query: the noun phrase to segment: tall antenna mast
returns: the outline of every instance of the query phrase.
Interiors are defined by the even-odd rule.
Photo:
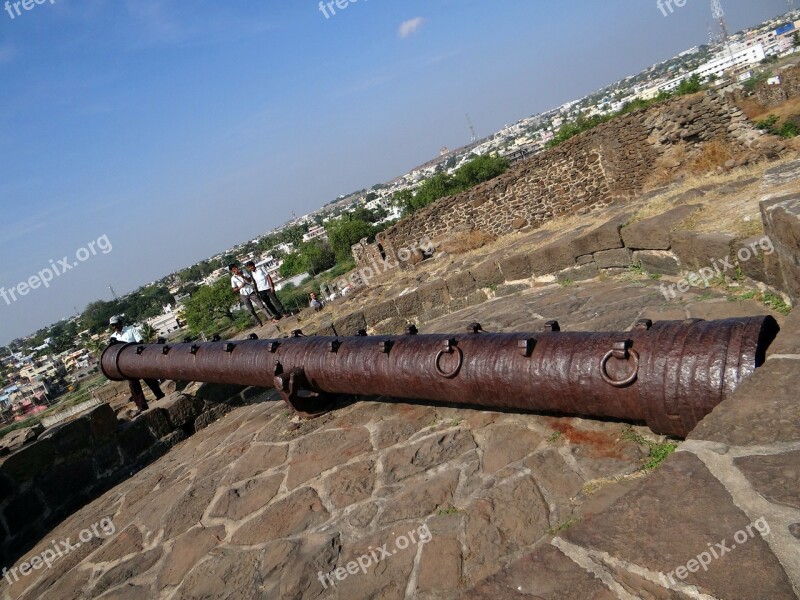
[[[713,16],[718,22],[723,42],[730,38],[728,26],[725,18],[725,14],[720,0],[711,0],[711,11]]]
[[[109,285],[109,289],[112,295],[115,300],[118,300],[118,297],[114,289],[111,285]]]
[[[713,48],[713,47],[717,45],[718,41],[718,36],[709,22],[708,25],[708,39],[709,47]]]
[[[478,141],[478,137],[475,129],[473,123],[469,114],[466,115],[467,120],[471,133],[471,143],[474,143]]]

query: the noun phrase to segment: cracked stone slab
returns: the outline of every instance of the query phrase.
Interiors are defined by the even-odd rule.
[[[618,600],[617,596],[610,591],[601,581],[551,545],[545,545],[515,562],[505,570],[482,582],[468,593],[462,596],[462,600],[511,600],[529,598],[540,600]]]
[[[737,458],[734,463],[742,472],[759,494],[771,502],[795,508],[800,510],[800,451],[764,456],[750,456]]]
[[[796,360],[771,359],[741,384],[734,395],[715,408],[690,434],[689,439],[703,440],[737,446],[759,445],[800,441],[800,406],[797,383],[798,364]]]
[[[637,565],[656,575],[661,582],[688,583],[706,595],[727,600],[751,600],[755,598],[793,598],[793,588],[779,561],[743,512],[734,505],[730,494],[697,457],[681,452],[673,456],[639,485],[602,513],[565,532],[562,537],[575,546],[607,553],[617,559]],[[696,564],[685,567],[703,553],[715,548],[721,556],[710,560],[706,571]],[[740,531],[745,531],[749,524],[753,533],[743,543],[737,544],[734,540]],[[721,542],[729,551],[714,546]]]

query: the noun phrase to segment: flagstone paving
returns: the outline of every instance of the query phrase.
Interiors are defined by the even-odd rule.
[[[661,468],[648,475],[640,469],[649,459],[649,450],[633,433],[659,442],[646,428],[619,423],[353,398],[328,415],[293,428],[288,409],[268,392],[255,405],[239,408],[179,444],[167,454],[66,519],[16,565],[67,539],[75,548],[15,582],[10,572],[2,582],[2,598],[102,598],[109,599],[400,598],[447,599],[464,597],[605,598],[791,598],[798,574],[797,503],[798,414],[785,414],[787,357],[771,361],[727,410],[717,410]],[[421,327],[424,331],[460,331],[471,321],[480,321],[487,331],[540,329],[543,321],[558,318],[565,330],[614,330],[630,328],[638,318],[726,317],[770,312],[756,302],[731,302],[720,292],[689,293],[681,302],[666,302],[655,281],[622,279],[533,288],[440,317]],[[763,515],[775,537],[756,536],[703,571],[680,580],[675,570],[716,542],[729,538]],[[78,535],[106,517],[113,526],[81,543]],[[659,577],[673,572],[666,584]]]

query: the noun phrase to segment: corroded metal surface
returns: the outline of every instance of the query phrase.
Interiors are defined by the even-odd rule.
[[[473,323],[465,334],[334,337],[305,337],[296,331],[291,338],[271,340],[256,339],[173,345],[113,345],[104,352],[101,363],[104,374],[112,380],[154,378],[279,388],[287,401],[305,415],[313,414],[326,400],[325,395],[338,394],[408,398],[500,408],[548,412],[645,422],[654,432],[683,437],[760,365],[779,328],[774,319],[768,316],[714,321],[693,320],[638,323],[632,331],[607,333],[560,332],[557,324],[549,323],[546,331],[534,333],[487,333]]]

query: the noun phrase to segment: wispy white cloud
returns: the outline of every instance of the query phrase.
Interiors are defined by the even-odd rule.
[[[400,26],[398,32],[398,36],[400,39],[404,39],[416,33],[426,22],[424,18],[420,17],[415,17],[415,18],[405,21]]]
[[[206,15],[192,6],[190,10],[186,4],[176,0],[126,0],[126,9],[139,28],[140,37],[135,45],[134,49],[163,45],[183,46],[207,46],[265,34],[280,28],[275,23],[237,16],[222,6],[213,15]]]
[[[17,52],[15,47],[9,42],[4,42],[0,47],[0,64],[3,64],[12,62],[16,56]]]
[[[453,51],[442,54],[432,57],[425,61],[425,65],[433,65],[450,60],[451,59],[462,54],[462,50]]]

